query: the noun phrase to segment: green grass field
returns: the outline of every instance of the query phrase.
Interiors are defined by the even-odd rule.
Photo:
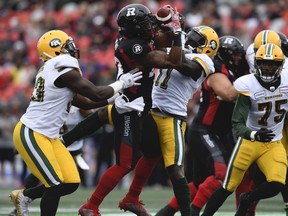
[[[94,188],[85,189],[80,187],[76,192],[72,194],[62,198],[59,206],[57,216],[68,216],[77,215],[78,209],[87,199],[94,190]],[[153,215],[162,207],[168,202],[172,195],[172,189],[170,188],[161,189],[149,188],[145,188],[140,198],[144,200],[145,206],[152,215]],[[123,215],[132,216],[133,214],[121,211],[118,207],[118,203],[127,191],[118,189],[111,192],[106,198],[102,204],[100,209],[103,216],[118,216]],[[272,216],[286,216],[283,207],[282,199],[280,195],[273,198],[261,201],[258,205],[257,212],[257,216],[267,215]],[[10,193],[13,188],[0,188],[0,215],[7,215],[14,208],[8,197]],[[216,216],[233,216],[235,212],[235,204],[234,195],[231,195],[229,198],[220,209]],[[39,200],[35,200],[29,207],[30,212],[29,216],[39,216]],[[181,214],[175,214],[178,216]]]

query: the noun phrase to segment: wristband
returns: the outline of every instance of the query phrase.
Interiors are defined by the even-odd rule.
[[[107,103],[110,104],[112,104],[118,96],[121,96],[119,95],[121,94],[117,93],[115,94],[111,97],[107,99]]]
[[[181,36],[181,41],[182,45],[181,43],[182,49],[183,50],[184,50],[186,39],[186,33],[183,31],[180,32]]]
[[[122,90],[124,85],[122,84],[125,84],[121,81],[119,80],[117,81],[116,81],[113,83],[109,85],[108,86],[112,87],[114,91],[114,95],[115,94],[120,91]]]
[[[173,42],[173,46],[182,46],[182,39],[181,35],[183,34],[175,34]]]
[[[255,141],[255,133],[256,135],[257,131],[252,131],[250,134],[250,139],[251,141]]]

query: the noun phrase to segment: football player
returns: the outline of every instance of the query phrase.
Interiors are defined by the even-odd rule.
[[[286,35],[285,35],[281,32],[277,32],[280,38],[281,42],[281,48],[285,57],[285,62],[283,67],[284,69],[288,68],[288,59],[287,61],[288,55],[288,41]],[[282,134],[283,134],[283,137],[281,141],[283,143],[285,150],[286,148],[287,157],[288,159],[288,132],[287,115],[285,121],[285,122]],[[281,192],[285,206],[284,208],[286,213],[286,216],[288,216],[288,177],[286,174],[286,182],[285,187]]]
[[[235,106],[232,117],[232,125],[239,137],[230,159],[224,182],[222,187],[215,191],[209,200],[202,215],[207,216],[213,215],[224,202],[231,193],[233,193],[243,178],[244,174],[252,163],[255,162],[266,177],[266,182],[246,193],[241,194],[240,199],[240,204],[235,215],[240,216],[245,216],[248,208],[253,202],[275,196],[281,191],[285,184],[287,164],[286,152],[281,142],[283,125],[288,105],[287,87],[288,78],[287,71],[283,70],[283,66],[285,58],[281,48],[274,44],[268,43],[260,46],[256,53],[255,58],[256,73],[243,76],[237,79],[234,83],[235,89],[240,93]]]
[[[233,82],[239,77],[248,72],[248,65],[245,58],[245,51],[242,42],[237,38],[233,36],[221,36],[219,49],[213,59],[215,68],[215,72],[207,77],[204,81],[201,87],[201,93],[199,109],[188,130],[188,138],[187,142],[189,146],[189,150],[193,163],[193,181],[189,183],[192,203],[192,215],[197,216],[214,191],[220,187],[224,179],[229,157],[236,142],[232,130],[231,119],[234,106],[238,95],[237,91],[233,87]],[[161,209],[156,215],[159,216],[173,216],[180,208],[174,196],[166,206]]]
[[[44,63],[37,73],[34,90],[29,105],[25,113],[15,127],[13,136],[16,149],[33,175],[37,177],[43,184],[39,187],[13,191],[10,195],[19,215],[28,215],[28,204],[35,198],[42,197],[40,205],[41,215],[47,215],[51,216],[56,215],[60,197],[74,192],[78,188],[80,180],[77,168],[72,156],[67,149],[62,143],[59,138],[60,129],[66,120],[72,104],[81,108],[89,109],[103,104],[107,104],[107,99],[111,97],[123,89],[133,86],[142,76],[142,72],[130,73],[123,75],[121,79],[107,86],[96,86],[86,79],[83,78],[77,58],[79,58],[79,50],[75,45],[73,39],[64,32],[60,30],[52,30],[45,33],[39,40],[37,44],[37,49],[40,57]]]
[[[279,36],[276,31],[270,30],[263,30],[256,35],[254,39],[254,42],[249,45],[246,51],[246,57],[249,65],[249,69],[250,73],[255,73],[255,61],[254,63],[255,58],[255,54],[259,47],[264,44],[271,43],[281,47],[281,41]]]
[[[82,156],[84,141],[83,139],[79,139],[72,144],[67,148],[75,160],[80,176],[82,184],[85,177],[83,171],[89,169],[89,166],[83,158]],[[86,110],[80,109],[74,106],[72,106],[68,115],[68,117],[65,123],[61,129],[61,130],[60,134],[64,133],[66,130],[70,130],[74,126],[83,119],[83,118],[91,113],[91,110]],[[31,173],[25,178],[24,185],[24,189],[32,188],[37,186],[42,183]],[[8,216],[17,216],[17,210],[16,208],[10,212]],[[44,190],[39,190],[39,197],[42,197],[41,192],[44,193]],[[37,187],[40,188],[44,188],[42,187]]]
[[[255,68],[254,63],[255,53],[261,44],[272,43],[279,46],[284,54],[286,60],[288,53],[287,38],[283,33],[270,30],[263,30],[257,34],[254,40],[254,43],[249,46],[249,52],[247,49],[247,54],[250,68],[250,72],[255,73]],[[250,170],[250,175],[255,184],[251,184],[252,188],[256,187],[256,186],[265,182],[265,176],[260,172],[258,167],[256,166],[258,165],[253,164],[249,170]],[[286,183],[285,187],[281,192],[285,206],[286,215],[288,216],[288,184]],[[288,151],[287,149],[288,147],[287,142],[288,144],[287,131],[288,131],[286,122],[287,118],[286,119],[283,130],[283,135],[282,142],[286,151],[288,156]],[[288,61],[284,61],[283,69],[288,68]],[[253,203],[252,206],[256,204],[257,203]],[[256,47],[253,50],[252,47]],[[256,207],[257,206],[253,207],[255,209]],[[288,180],[286,177],[286,181]]]
[[[152,118],[147,115],[152,105],[151,94],[154,77],[153,68],[170,68],[179,66],[182,62],[182,31],[179,20],[179,15],[175,13],[170,24],[166,24],[174,32],[173,45],[169,54],[161,50],[155,50],[153,44],[153,38],[157,35],[158,27],[155,17],[147,7],[141,4],[129,4],[120,10],[117,17],[117,21],[119,28],[119,36],[115,44],[115,59],[118,72],[118,77],[121,77],[129,71],[137,68],[143,72],[143,77],[139,86],[124,90],[124,94],[116,99],[112,109],[112,117],[115,134],[115,142],[116,164],[107,169],[101,178],[94,192],[85,204],[80,207],[79,212],[80,215],[100,215],[99,210],[100,205],[109,192],[111,192],[124,176],[133,170],[139,158],[140,150],[146,155],[140,159],[146,161],[146,166],[136,168],[145,176],[150,176],[161,155],[161,151],[159,145],[154,143],[158,141],[156,129],[153,136],[153,129],[155,125]],[[143,207],[140,200],[125,200],[120,207],[125,210],[130,210],[137,214],[140,210],[143,215],[149,215]]]
[[[157,131],[160,141],[161,149],[165,167],[172,184],[174,193],[178,203],[181,215],[191,216],[190,207],[191,199],[188,184],[184,172],[185,150],[185,140],[184,136],[186,128],[187,110],[187,104],[192,95],[196,92],[203,81],[209,74],[213,74],[215,69],[211,57],[217,52],[219,45],[219,39],[217,33],[211,28],[207,26],[197,26],[187,34],[184,64],[179,67],[167,69],[161,69],[158,74],[155,80],[152,92],[152,105],[151,114],[157,126]],[[143,181],[143,175],[136,171],[134,177],[128,192],[123,200],[132,199],[139,199],[139,181]],[[138,166],[145,164],[139,161]]]

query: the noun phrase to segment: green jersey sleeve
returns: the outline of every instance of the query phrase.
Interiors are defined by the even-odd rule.
[[[250,141],[250,134],[253,131],[246,126],[246,122],[248,115],[250,109],[251,103],[249,96],[246,96],[240,93],[237,99],[236,104],[233,111],[232,118],[232,125],[236,133],[236,135],[246,139],[249,139]]]

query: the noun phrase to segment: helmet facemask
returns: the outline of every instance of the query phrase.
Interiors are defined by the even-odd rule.
[[[196,49],[200,47],[204,46],[207,40],[205,36],[205,35],[202,34],[194,29],[192,29],[187,35],[186,42],[185,44],[187,48],[191,50],[192,52],[196,52]]]
[[[188,49],[192,50],[192,52],[196,53],[200,53],[208,55],[209,57],[213,57],[214,55],[217,51],[219,47],[219,39],[217,34],[211,27],[205,26],[197,26],[199,27],[194,27],[189,33],[188,31],[186,42],[185,44]]]
[[[262,81],[266,83],[270,83],[276,81],[280,76],[285,60],[284,54],[283,53],[280,47],[274,44],[267,43],[269,44],[261,45],[260,47],[256,53],[255,57],[255,61],[256,75],[261,78]]]
[[[73,39],[70,36],[62,46],[61,49],[61,53],[68,54],[69,54],[73,57],[78,59],[80,58],[80,54],[79,50],[76,46]]]
[[[139,23],[136,27],[137,32],[139,32],[139,36],[146,38],[151,39],[156,35],[159,30],[159,25],[158,27],[157,21],[155,16],[151,14],[148,14],[147,18]]]
[[[263,60],[262,60],[256,60],[256,74],[260,77],[263,82],[269,83],[275,81],[280,76],[281,70],[282,70],[284,61]]]

